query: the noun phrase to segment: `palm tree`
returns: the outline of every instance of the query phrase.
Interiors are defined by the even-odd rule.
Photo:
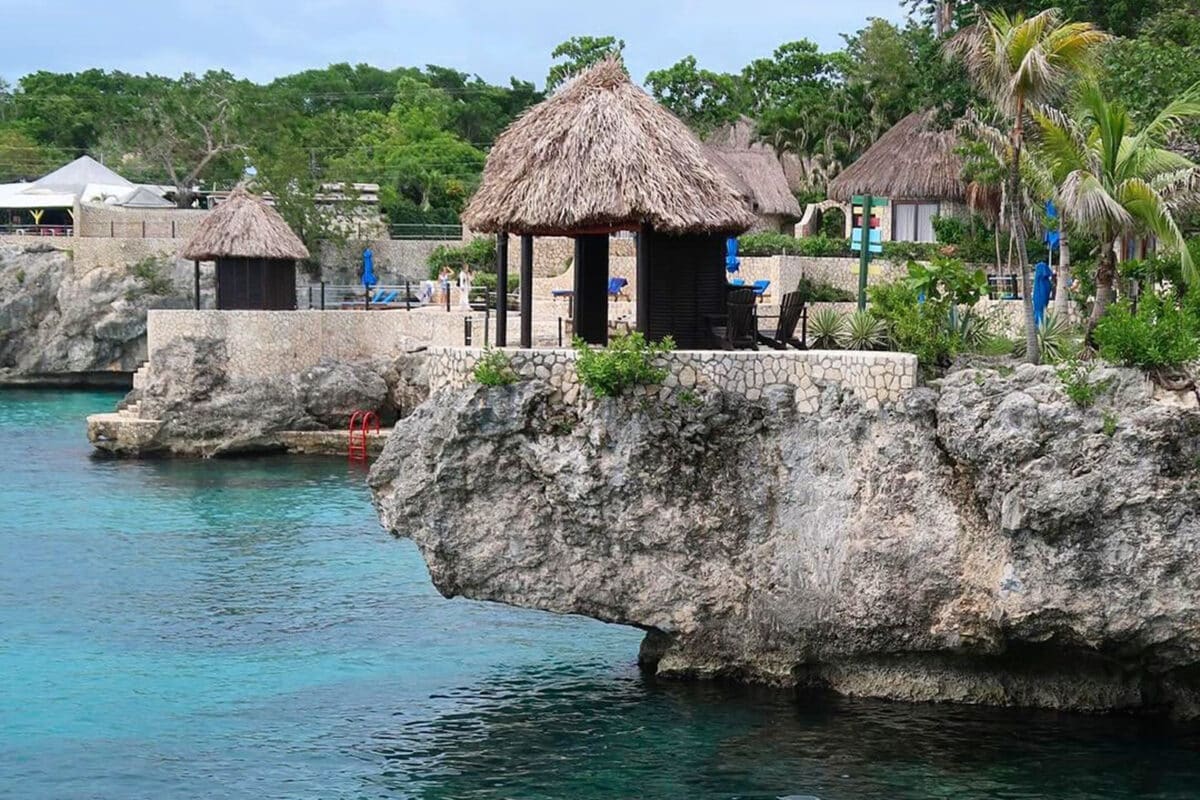
[[[1116,242],[1122,236],[1152,234],[1180,255],[1184,280],[1191,283],[1198,275],[1175,217],[1176,209],[1200,204],[1200,166],[1165,147],[1168,139],[1186,123],[1200,118],[1200,83],[1192,86],[1139,131],[1135,131],[1125,109],[1107,100],[1095,84],[1087,83],[1079,90],[1077,119],[1052,109],[1035,109],[1032,115],[1037,127],[1037,148],[1056,185],[1056,201],[1072,219],[1075,227],[1096,236],[1102,244],[1096,271],[1096,299],[1089,322],[1090,333],[1113,298],[1116,269]]]
[[[1033,315],[1031,279],[1025,253],[1024,200],[1021,188],[1021,169],[1025,121],[1030,105],[1050,103],[1067,90],[1073,78],[1088,71],[1096,58],[1098,46],[1111,38],[1088,23],[1065,22],[1057,9],[1049,9],[1029,18],[1019,14],[1011,18],[1001,11],[982,15],[979,21],[959,33],[946,44],[948,56],[962,58],[978,89],[1010,122],[1007,169],[1006,210],[1002,211],[1001,224],[1007,227],[1014,238],[1021,278],[1026,327],[1026,358],[1033,363],[1039,360],[1037,336]]]

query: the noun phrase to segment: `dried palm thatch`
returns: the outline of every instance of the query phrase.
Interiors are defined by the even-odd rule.
[[[724,168],[727,176],[740,188],[748,199],[754,212],[763,215],[774,215],[799,219],[803,213],[789,186],[783,167],[778,157],[768,148],[727,149],[710,147],[709,153],[715,163]]]
[[[829,198],[845,202],[855,195],[866,194],[895,199],[935,199],[963,202],[966,196],[966,186],[961,177],[962,161],[955,151],[958,141],[953,131],[937,130],[934,111],[926,111],[910,114],[882,135],[864,154],[828,184]]]
[[[587,70],[552,97],[524,113],[496,141],[488,157],[481,185],[462,215],[465,224],[474,231],[551,235],[634,228],[645,222],[666,233],[741,232],[755,222],[740,191],[710,159],[703,146],[687,126],[631,82],[619,63],[611,58]]]
[[[224,258],[244,258],[278,260],[296,260],[308,258],[309,251],[276,210],[259,197],[238,186],[223,203],[205,217],[181,251],[181,257],[190,260],[209,261]]]

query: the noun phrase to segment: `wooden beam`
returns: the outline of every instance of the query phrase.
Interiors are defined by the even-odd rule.
[[[576,236],[575,243],[574,276],[574,334],[590,344],[606,345],[608,340],[608,291],[609,269],[609,238],[607,234]]]
[[[651,279],[650,275],[651,225],[645,224],[637,234],[636,247],[635,293],[636,297],[636,330],[649,337]]]
[[[497,282],[496,321],[496,332],[495,343],[497,347],[507,347],[507,315],[508,253],[509,236],[506,232],[502,232],[497,235],[497,260],[496,264]]]
[[[526,235],[521,237],[520,261],[520,311],[521,315],[520,346],[526,349],[532,348],[533,284],[533,236]]]

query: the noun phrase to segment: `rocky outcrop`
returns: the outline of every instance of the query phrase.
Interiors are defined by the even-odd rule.
[[[1192,395],[1167,404],[1137,372],[1101,370],[1092,377],[1110,386],[1097,407],[1082,411],[1066,399],[1051,368],[1022,367],[1007,376],[991,369],[954,372],[938,388],[916,389],[901,405],[872,412],[829,385],[815,414],[797,414],[793,393],[775,386],[758,403],[723,393],[679,393],[663,404],[632,398],[566,406],[542,382],[438,394],[397,426],[369,481],[384,525],[418,543],[440,592],[586,616],[645,629],[641,661],[658,673],[825,686],[847,694],[1078,709],[1164,709],[1194,717],[1200,709],[1200,439],[1200,412]]]
[[[146,312],[148,308],[186,307],[190,301],[187,287],[172,273],[173,265],[148,261],[140,267],[123,264],[99,267],[80,273],[75,270],[71,253],[41,242],[18,245],[0,245],[0,383],[73,376],[84,380],[106,374],[132,372],[146,358]]]
[[[292,440],[283,434],[310,431],[345,431],[350,417],[358,409],[378,412],[383,425],[389,425],[421,391],[407,382],[420,376],[407,354],[391,362],[323,362],[302,372],[253,379],[229,375],[225,342],[220,338],[183,337],[156,351],[148,383],[126,399],[138,407],[136,418],[104,415],[89,419],[89,439],[101,450],[117,455],[138,456],[159,453],[202,457],[283,450]]]

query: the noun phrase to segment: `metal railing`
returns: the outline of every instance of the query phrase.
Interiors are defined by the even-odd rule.
[[[73,225],[50,225],[28,224],[5,224],[0,226],[0,235],[37,236],[71,236],[75,233]]]
[[[388,226],[389,237],[394,240],[421,240],[458,241],[462,239],[463,226],[455,224],[433,224],[413,223],[411,224],[395,224]]]

